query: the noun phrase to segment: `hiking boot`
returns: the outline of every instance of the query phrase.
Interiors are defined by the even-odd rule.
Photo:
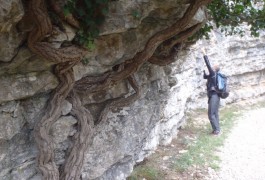
[[[221,134],[220,131],[216,130],[215,130],[211,133],[216,136],[217,136]]]

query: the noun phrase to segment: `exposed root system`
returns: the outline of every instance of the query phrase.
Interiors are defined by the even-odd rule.
[[[76,65],[84,56],[88,52],[84,48],[73,45],[69,47],[55,48],[44,39],[52,34],[52,24],[47,12],[46,0],[30,0],[28,5],[29,13],[34,23],[34,27],[28,37],[28,46],[32,52],[52,61],[56,64],[55,73],[58,78],[60,83],[51,96],[48,102],[44,115],[36,125],[34,131],[35,138],[39,153],[37,160],[39,169],[42,175],[44,180],[75,180],[79,179],[84,161],[84,156],[88,147],[91,143],[94,135],[98,127],[102,126],[106,122],[108,113],[114,109],[129,105],[140,97],[140,89],[133,75],[146,61],[159,65],[167,65],[173,61],[175,53],[172,49],[176,45],[183,42],[197,30],[201,27],[201,23],[188,28],[187,27],[200,7],[210,2],[212,0],[192,0],[190,5],[183,16],[172,26],[161,31],[152,36],[147,42],[143,51],[139,52],[132,58],[118,65],[118,70],[111,71],[98,76],[90,77],[84,77],[75,83],[72,67]],[[71,114],[78,120],[78,130],[74,137],[72,147],[59,173],[59,167],[55,164],[54,155],[54,147],[52,139],[49,133],[53,125],[61,115],[62,102],[67,98],[72,104]],[[126,96],[113,99],[107,103],[100,113],[96,120],[89,109],[83,104],[78,94],[81,92],[88,94],[105,90],[118,83],[126,79],[136,93]],[[169,55],[163,58],[153,56],[156,50],[164,41],[168,41],[166,49],[169,49]],[[55,12],[62,18],[64,18],[61,10],[56,2],[50,1],[50,5]],[[74,27],[79,27],[79,23],[70,16],[64,19]]]

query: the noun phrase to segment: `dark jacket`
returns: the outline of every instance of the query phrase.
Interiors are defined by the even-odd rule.
[[[207,68],[209,72],[208,76],[205,72],[204,70],[204,73],[203,78],[206,79],[207,79],[207,94],[209,98],[213,93],[216,93],[215,84],[216,86],[216,73],[212,68],[209,61],[208,57],[205,54],[203,57],[206,64]]]

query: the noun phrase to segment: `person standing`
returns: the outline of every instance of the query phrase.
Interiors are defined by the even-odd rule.
[[[207,86],[208,106],[208,117],[213,131],[212,132],[213,135],[219,135],[220,133],[219,116],[219,112],[220,98],[218,95],[216,88],[217,79],[216,78],[217,73],[220,69],[218,65],[211,67],[208,57],[206,54],[204,49],[202,49],[203,55],[204,60],[206,65],[209,72],[207,75],[204,70],[203,73],[203,78],[208,80],[207,81],[206,86]]]

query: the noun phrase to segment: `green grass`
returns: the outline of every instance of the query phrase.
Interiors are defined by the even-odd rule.
[[[218,149],[222,147],[232,128],[238,118],[237,117],[241,115],[243,111],[248,110],[265,107],[265,102],[259,102],[261,103],[254,104],[250,106],[246,105],[244,107],[235,105],[225,107],[220,110],[220,125],[222,132],[222,134],[218,136],[214,136],[210,135],[211,129],[210,124],[208,120],[201,124],[196,124],[197,118],[196,120],[193,118],[202,115],[207,119],[207,110],[203,109],[199,109],[192,113],[188,115],[188,119],[184,128],[185,134],[181,140],[184,147],[183,147],[186,152],[182,154],[178,154],[176,158],[172,157],[172,166],[169,168],[173,171],[178,172],[188,172],[189,168],[203,169],[210,167],[214,169],[219,169],[220,160],[216,152],[218,152]],[[164,176],[163,171],[158,167],[154,166],[147,162],[147,163],[136,166],[131,176],[126,179],[129,180],[141,180],[145,178],[147,180],[159,180],[164,179],[163,176]]]
[[[163,179],[162,176],[162,172],[161,172],[155,168],[153,167],[142,165],[140,165],[136,167],[130,177],[127,178],[127,180],[137,180],[145,178],[145,179],[150,180],[159,180]]]
[[[188,125],[184,128],[188,128],[195,132],[197,137],[196,141],[190,145],[185,153],[181,154],[181,156],[177,158],[173,164],[173,168],[180,172],[182,172],[192,166],[199,167],[210,167],[214,169],[218,169],[220,160],[218,156],[214,153],[222,146],[235,121],[235,117],[239,115],[237,112],[239,110],[235,107],[232,108],[225,108],[221,110],[220,115],[220,126],[222,130],[222,134],[218,136],[208,135],[211,131],[210,124],[206,129],[202,126],[195,126],[191,123],[188,122]],[[188,120],[192,122],[192,119]]]

